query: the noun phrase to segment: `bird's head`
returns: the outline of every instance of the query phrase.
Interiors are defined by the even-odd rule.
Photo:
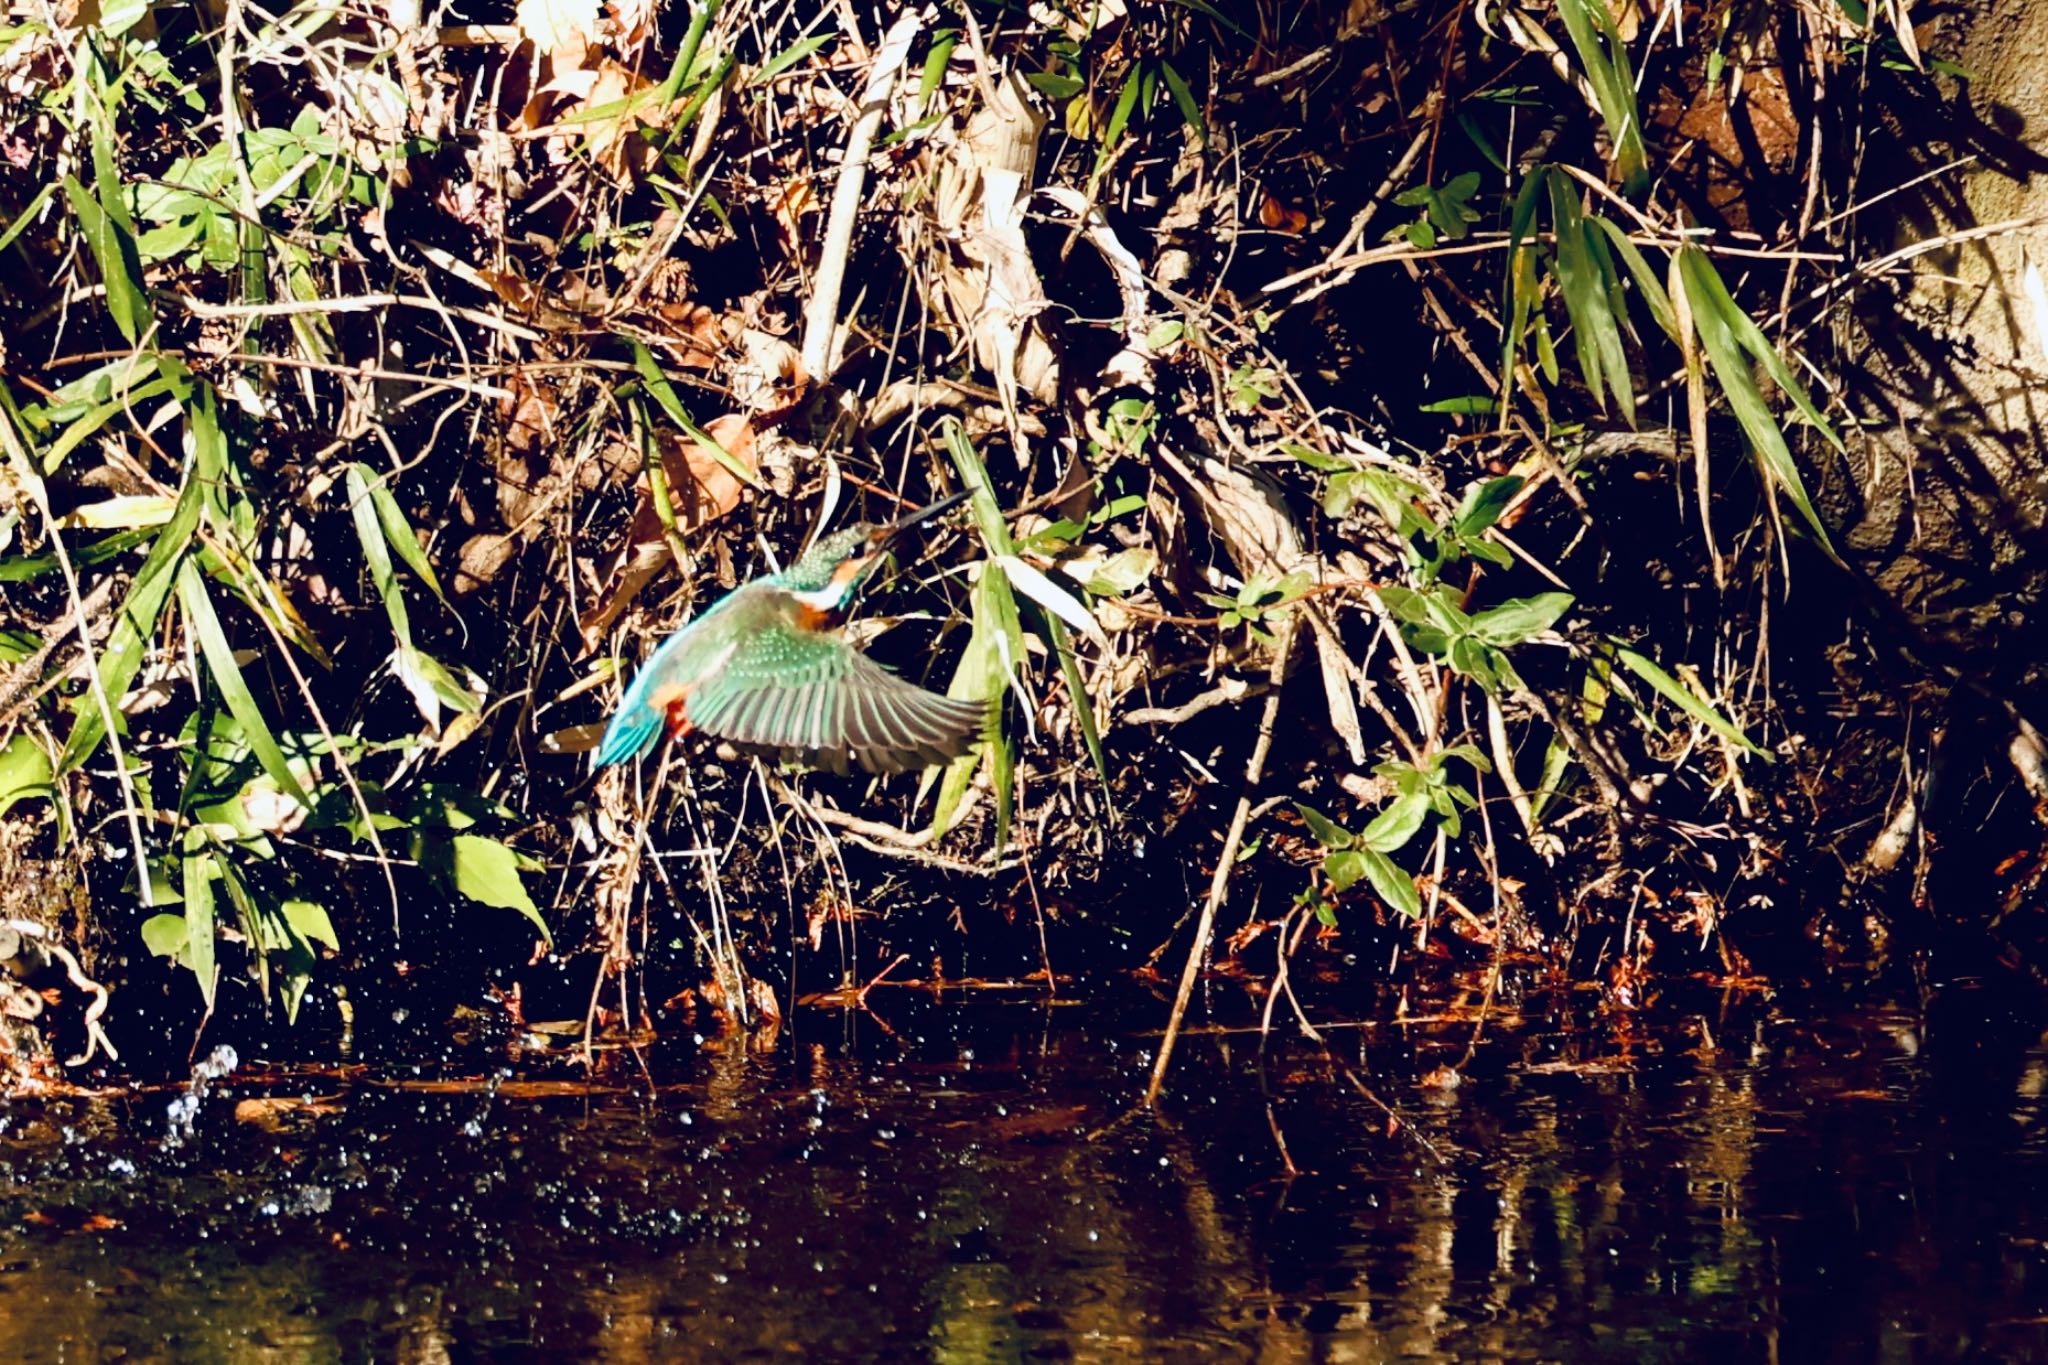
[[[858,523],[819,537],[802,557],[774,578],[779,586],[801,596],[821,610],[840,611],[846,607],[889,552],[897,538],[907,530],[958,505],[971,494],[963,489],[891,523]]]

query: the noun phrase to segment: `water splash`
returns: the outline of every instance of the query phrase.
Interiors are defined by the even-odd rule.
[[[227,1076],[238,1066],[239,1058],[232,1046],[223,1044],[216,1047],[194,1067],[184,1093],[172,1100],[167,1109],[168,1127],[162,1146],[166,1151],[180,1148],[195,1135],[197,1117],[201,1103],[212,1083]]]
[[[509,1069],[500,1069],[491,1075],[484,1089],[479,1109],[462,1127],[463,1136],[474,1139],[480,1137],[484,1131],[486,1121],[502,1084],[513,1074]]]

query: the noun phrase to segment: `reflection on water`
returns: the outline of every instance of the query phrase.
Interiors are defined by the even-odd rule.
[[[182,1145],[161,1144],[165,1094],[13,1106],[0,1116],[0,1359],[380,1360],[678,1359],[1507,1361],[2048,1359],[2048,1198],[2042,1130],[2048,1052],[2037,1043],[1943,1053],[1903,1011],[1803,1020],[1758,1003],[1625,1023],[1496,1019],[1454,1089],[1414,1079],[1464,1054],[1471,1023],[1333,1031],[1329,1047],[1219,1033],[1189,1037],[1162,1115],[1115,1123],[1142,1089],[1151,1042],[1071,1009],[962,1009],[895,997],[874,1016],[802,1015],[772,1055],[681,1049],[588,1094],[514,1075],[457,1086],[264,1072],[258,1060],[214,1084]],[[1342,1065],[1400,1114],[1403,1128],[1338,1070]]]

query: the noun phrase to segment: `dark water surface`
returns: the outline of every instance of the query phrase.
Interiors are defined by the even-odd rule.
[[[580,1094],[542,1065],[521,1066],[495,1091],[462,1074],[289,1074],[249,1059],[181,1114],[175,1087],[94,1100],[15,1102],[0,1117],[0,1360],[1234,1360],[1879,1361],[2048,1359],[2047,1048],[2026,1029],[1990,1044],[1973,1028],[1949,1046],[1916,1010],[1861,1009],[1815,1017],[1756,997],[1616,1019],[1567,1009],[1496,1012],[1455,1088],[1418,1080],[1466,1052],[1471,1020],[1333,1030],[1328,1052],[1303,1040],[1211,1033],[1189,1037],[1160,1116],[1128,1118],[1157,1038],[1079,1007],[942,1003],[876,992],[874,1014],[803,1013],[770,1052],[677,1040],[638,1065],[622,1053]]]

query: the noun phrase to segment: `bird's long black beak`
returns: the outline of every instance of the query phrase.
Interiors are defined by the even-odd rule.
[[[965,502],[971,495],[972,489],[962,489],[914,511],[900,519],[877,528],[872,541],[877,545],[884,545],[903,533]]]

